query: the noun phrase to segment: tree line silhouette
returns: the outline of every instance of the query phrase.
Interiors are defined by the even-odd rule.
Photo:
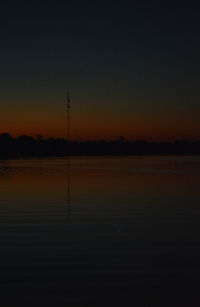
[[[26,135],[22,135],[14,139],[9,133],[0,134],[0,158],[39,157],[65,156],[70,155],[200,155],[200,140],[196,141],[178,140],[171,142],[151,142],[140,140],[134,141],[126,140],[122,137],[113,141],[107,141],[103,140],[97,141],[70,141],[60,138],[54,138],[44,139],[42,135],[37,135],[36,138]]]

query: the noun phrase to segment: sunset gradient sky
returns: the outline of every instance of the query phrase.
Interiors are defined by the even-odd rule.
[[[200,88],[199,84],[200,58],[200,25],[199,14],[200,4],[196,1],[190,1],[186,4],[175,1],[79,1],[8,1],[0,4],[1,53],[0,62],[0,132],[7,132],[15,136],[22,134],[36,135],[41,133],[46,137],[66,137],[66,118],[65,107],[67,89],[71,94],[72,106],[71,119],[72,139],[115,139],[122,135],[128,139],[165,140],[173,140],[179,138],[200,139]]]

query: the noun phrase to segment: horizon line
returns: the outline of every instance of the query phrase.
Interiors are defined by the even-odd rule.
[[[55,140],[61,140],[71,142],[114,142],[118,141],[123,142],[137,142],[156,143],[173,143],[178,141],[185,142],[200,142],[200,138],[192,138],[194,139],[188,138],[174,138],[170,140],[165,141],[167,140],[162,139],[158,140],[150,140],[143,138],[136,138],[134,139],[123,136],[116,137],[110,138],[101,138],[95,139],[93,138],[81,140],[82,139],[73,139],[69,140],[68,138],[60,137],[47,137],[41,134],[30,135],[28,134],[19,134],[18,136],[14,136],[11,134],[7,132],[2,132],[1,134],[0,132],[0,137],[5,136],[9,137],[13,139],[17,139],[21,137],[26,137],[31,138],[36,141]]]

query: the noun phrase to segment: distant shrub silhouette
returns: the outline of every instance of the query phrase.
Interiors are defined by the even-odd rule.
[[[42,135],[37,135],[36,138],[26,135],[22,135],[16,138],[14,138],[7,133],[0,134],[0,157],[3,158],[32,157],[58,156],[75,155],[173,155],[177,154],[182,155],[200,155],[200,141],[191,142],[186,140],[178,140],[172,143],[162,142],[156,143],[140,140],[134,141],[126,140],[122,137],[114,141],[108,141],[104,140],[96,141],[84,141],[86,142],[75,141],[69,142],[68,140],[60,138],[55,139],[55,138],[44,139]]]

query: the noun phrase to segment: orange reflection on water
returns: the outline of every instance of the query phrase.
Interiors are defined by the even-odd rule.
[[[0,165],[0,200],[42,200],[65,201],[69,180],[70,182],[70,190],[74,201],[79,202],[87,201],[88,202],[98,199],[102,201],[111,199],[117,202],[125,197],[131,201],[135,201],[143,199],[163,197],[165,194],[172,197],[175,195],[181,195],[182,191],[193,190],[198,190],[198,184],[200,177],[198,168],[200,164],[195,164],[194,168],[192,161],[170,158],[139,158],[135,157],[129,158],[83,158],[59,159],[18,160],[12,161],[3,161]]]

